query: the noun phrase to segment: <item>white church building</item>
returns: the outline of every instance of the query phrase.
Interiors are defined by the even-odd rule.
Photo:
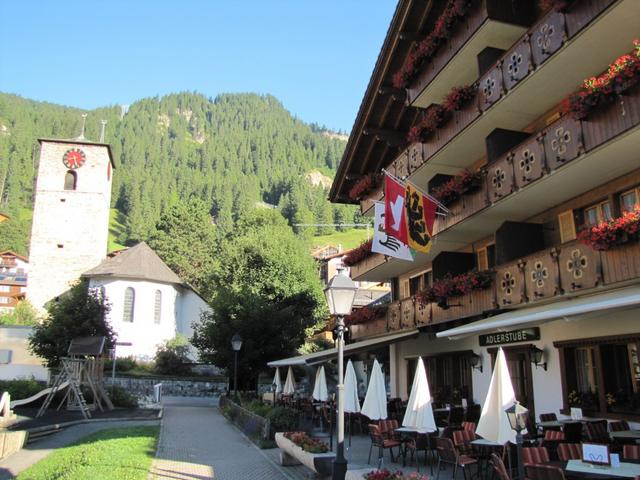
[[[118,343],[132,344],[117,346],[116,353],[118,357],[132,356],[142,359],[152,359],[159,345],[179,334],[191,339],[193,332],[191,324],[199,319],[202,313],[209,311],[208,305],[194,290],[180,279],[158,256],[146,243],[142,242],[130,248],[113,253],[96,267],[84,273],[82,277],[89,278],[89,288],[101,289],[111,307],[108,318],[117,335]]]

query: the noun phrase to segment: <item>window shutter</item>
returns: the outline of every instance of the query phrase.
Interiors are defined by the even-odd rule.
[[[401,284],[401,297],[402,299],[406,298],[410,296],[410,291],[409,280],[403,280]]]
[[[561,243],[565,243],[569,241],[574,240],[576,237],[575,221],[574,219],[573,210],[569,210],[559,214],[558,217],[559,228]]]
[[[477,261],[478,269],[479,271],[483,271],[488,270],[489,266],[488,265],[488,258],[487,249],[485,248],[481,248],[477,250]]]

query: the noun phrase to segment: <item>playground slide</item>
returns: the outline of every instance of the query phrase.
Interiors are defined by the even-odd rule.
[[[32,396],[25,399],[15,400],[16,401],[11,401],[10,406],[12,409],[18,406],[28,404],[46,395],[51,391],[53,387],[49,387],[39,392]],[[59,385],[58,390],[62,390],[68,387],[69,383],[70,382],[66,381]]]

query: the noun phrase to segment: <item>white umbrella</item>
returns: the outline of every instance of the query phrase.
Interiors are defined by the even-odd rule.
[[[344,406],[344,411],[348,413],[358,413],[361,409],[358,394],[358,390],[356,374],[351,360],[348,360],[344,382],[344,393],[345,397]]]
[[[377,360],[374,360],[370,380],[364,402],[363,403],[361,413],[372,420],[387,419],[387,401],[384,377],[380,366]]]
[[[288,395],[293,395],[295,392],[295,381],[291,366],[289,366],[287,376],[284,387],[283,392],[283,394]]]
[[[415,428],[418,432],[432,432],[437,430],[432,408],[432,397],[431,397],[424,364],[420,356],[417,366],[410,395],[402,424],[405,427]]]
[[[277,367],[275,373],[274,377],[273,382],[276,386],[275,393],[278,394],[282,393],[283,388],[282,383],[280,376],[279,367]]]
[[[516,401],[514,391],[508,369],[505,355],[501,347],[498,352],[489,388],[476,431],[477,434],[488,440],[501,444],[509,442],[515,443],[515,437],[516,433],[511,427],[505,410],[513,405]]]
[[[322,367],[317,368],[316,373],[313,392],[312,395],[313,399],[324,402],[328,400],[328,393],[325,373],[324,366],[320,366]]]

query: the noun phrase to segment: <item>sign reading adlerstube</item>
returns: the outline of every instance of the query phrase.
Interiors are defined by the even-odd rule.
[[[538,327],[531,327],[533,328],[522,329],[505,332],[500,332],[482,335],[479,336],[479,342],[480,346],[489,346],[522,342],[540,340],[540,331]]]

